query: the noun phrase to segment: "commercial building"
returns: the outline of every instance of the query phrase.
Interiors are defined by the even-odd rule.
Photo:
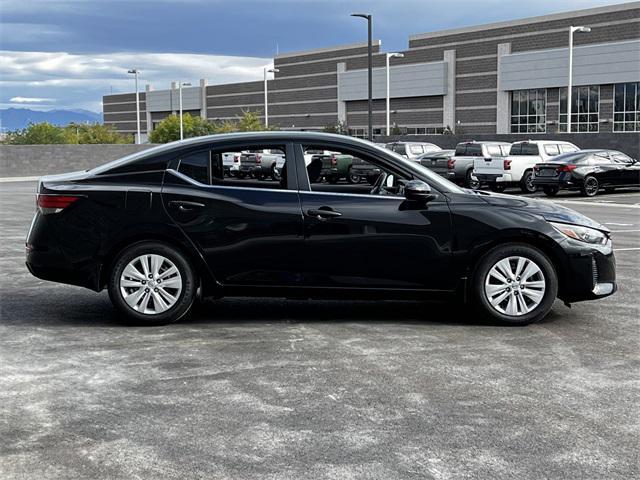
[[[446,129],[465,135],[500,134],[521,134],[526,138],[536,134],[551,134],[566,131],[569,26],[590,26],[590,33],[574,33],[572,131],[588,134],[599,133],[637,134],[640,130],[640,2],[622,4],[410,36],[403,58],[390,58],[390,98],[391,123],[405,135],[439,134]],[[346,125],[354,136],[367,136],[367,44],[363,43],[277,55],[274,59],[275,75],[268,81],[269,123],[282,129],[303,130],[322,130],[327,126]],[[234,119],[248,110],[264,113],[264,82],[258,81],[210,86],[202,79],[199,86],[183,87],[183,110],[215,122]],[[143,134],[178,108],[178,90],[174,84],[170,90],[154,90],[149,87],[140,94]],[[136,129],[135,93],[104,95],[104,122],[123,132],[134,133]],[[373,59],[374,135],[384,134],[386,121],[385,53],[379,41],[375,41]]]

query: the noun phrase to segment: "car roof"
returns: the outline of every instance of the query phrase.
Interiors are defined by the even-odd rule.
[[[468,144],[491,145],[511,145],[511,143],[509,142],[497,141],[481,141],[471,140],[469,141],[463,141],[458,143],[457,145]]]
[[[555,140],[523,140],[521,141],[517,141],[513,143],[516,144],[527,143],[534,144],[562,144],[576,146],[572,143],[567,141]]]

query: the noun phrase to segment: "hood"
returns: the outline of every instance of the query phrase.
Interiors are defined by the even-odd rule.
[[[503,194],[484,192],[478,192],[482,199],[489,204],[516,210],[526,211],[528,213],[538,214],[548,221],[578,225],[593,228],[605,232],[609,232],[608,228],[592,219],[576,211],[549,201],[535,199]]]

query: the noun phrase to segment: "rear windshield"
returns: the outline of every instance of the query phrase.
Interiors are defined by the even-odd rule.
[[[579,163],[584,160],[585,160],[588,154],[581,152],[573,152],[559,155],[554,157],[552,161],[553,163],[557,163],[574,164]]]
[[[391,144],[386,147],[391,149],[391,151],[404,155],[406,150],[405,149],[405,144]]]
[[[460,144],[456,146],[455,155],[458,156],[482,156],[482,146],[479,144],[470,143],[468,144]]]
[[[537,144],[525,143],[516,143],[511,146],[509,154],[510,156],[525,155],[539,155],[539,150]]]

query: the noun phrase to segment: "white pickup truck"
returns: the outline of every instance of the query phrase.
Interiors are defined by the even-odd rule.
[[[578,147],[568,142],[551,140],[529,140],[512,143],[507,157],[479,157],[474,160],[474,174],[479,182],[488,184],[492,191],[501,192],[510,186],[519,186],[523,193],[534,193],[538,188],[532,183],[533,175],[533,168],[535,164],[549,161],[559,154],[578,151]]]
[[[241,154],[240,152],[226,152],[222,154],[223,166],[224,174],[230,176],[237,176],[239,171],[240,164]]]

